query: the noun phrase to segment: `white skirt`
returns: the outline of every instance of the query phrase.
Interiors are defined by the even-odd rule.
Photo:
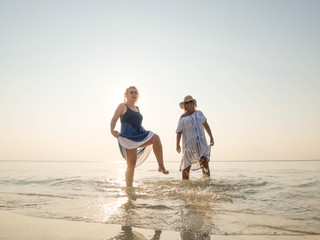
[[[137,148],[137,158],[136,167],[137,167],[143,163],[148,157],[152,150],[152,145],[150,145],[146,147],[139,147],[149,141],[154,135],[154,133],[150,131],[146,138],[143,141],[137,142],[130,140],[127,138],[119,136],[118,139],[119,146],[121,154],[122,154],[123,158],[127,160],[127,154],[126,149],[133,149]]]

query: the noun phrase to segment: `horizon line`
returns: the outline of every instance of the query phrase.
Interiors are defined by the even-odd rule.
[[[125,162],[125,160],[111,160],[113,161],[105,160],[0,160],[0,162],[110,162],[114,163],[119,162]],[[288,159],[278,160],[268,160],[264,159],[266,160],[213,160],[209,162],[285,162],[304,161],[320,161],[320,159],[308,159],[292,160]],[[167,161],[165,162],[180,162],[180,160],[171,160]]]

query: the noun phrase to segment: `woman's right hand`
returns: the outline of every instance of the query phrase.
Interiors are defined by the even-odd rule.
[[[118,131],[114,130],[112,130],[111,133],[115,138],[117,138],[121,135],[120,134]]]

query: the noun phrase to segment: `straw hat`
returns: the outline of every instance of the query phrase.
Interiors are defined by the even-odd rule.
[[[191,95],[187,95],[184,99],[184,101],[179,103],[180,108],[184,109],[184,105],[186,102],[193,101],[193,102],[196,108],[197,104],[197,102]]]

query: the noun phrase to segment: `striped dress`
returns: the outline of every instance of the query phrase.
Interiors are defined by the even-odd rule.
[[[126,149],[132,149],[137,148],[137,160],[136,167],[142,164],[146,160],[150,153],[152,149],[152,145],[145,147],[141,148],[140,146],[149,141],[153,137],[154,133],[150,131],[146,131],[142,126],[142,122],[143,118],[137,106],[138,111],[135,111],[126,105],[128,110],[120,117],[121,125],[121,130],[120,135],[118,139],[120,151],[123,157],[127,160],[127,156]]]
[[[184,115],[179,121],[176,133],[182,133],[182,157],[180,167],[180,172],[191,165],[191,170],[196,170],[201,168],[199,163],[202,157],[208,157],[208,161],[210,161],[210,156],[211,146],[207,144],[205,133],[203,125],[207,119],[202,112],[197,110],[192,115],[188,116],[189,115]]]

